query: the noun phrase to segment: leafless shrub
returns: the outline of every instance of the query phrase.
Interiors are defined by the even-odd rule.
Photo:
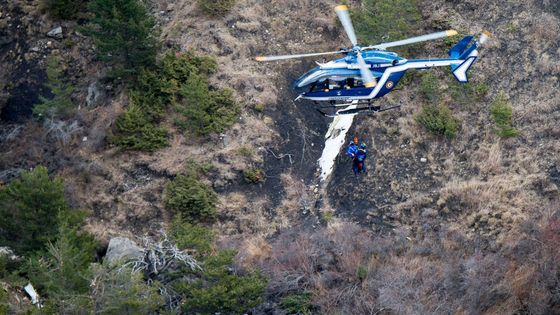
[[[47,130],[46,134],[52,137],[58,141],[63,145],[67,145],[83,128],[79,124],[77,121],[73,121],[70,123],[63,121],[49,119],[45,121],[44,125]]]
[[[130,261],[119,268],[117,272],[124,272],[128,271],[134,273],[138,272],[144,274],[148,284],[157,281],[164,284],[169,282],[167,278],[174,271],[179,271],[182,265],[192,270],[202,270],[201,265],[190,255],[186,251],[178,249],[177,245],[167,238],[166,233],[162,231],[160,240],[154,240],[148,237],[142,238],[144,256],[140,259]],[[164,298],[168,307],[173,310],[179,311],[181,299],[171,286],[160,286],[159,292]]]

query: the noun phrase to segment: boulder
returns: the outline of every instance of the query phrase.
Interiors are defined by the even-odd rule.
[[[47,36],[50,37],[58,39],[62,39],[63,38],[63,34],[62,27],[60,26],[57,27],[51,30],[47,33]]]
[[[138,246],[135,242],[127,238],[121,237],[114,237],[109,242],[108,249],[105,258],[105,260],[111,264],[121,261],[121,262],[133,260],[137,259],[141,259],[144,255],[143,249]]]

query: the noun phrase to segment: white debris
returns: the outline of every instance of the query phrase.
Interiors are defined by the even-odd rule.
[[[427,161],[427,159],[423,157],[419,160],[423,163],[426,163]]]
[[[24,288],[25,291],[29,296],[33,305],[37,304],[37,305],[40,309],[42,306],[39,302],[39,296],[30,282]]]
[[[323,181],[328,178],[332,171],[334,166],[335,160],[341,148],[345,143],[346,135],[352,124],[355,114],[348,114],[346,115],[336,116],[331,123],[325,137],[325,146],[319,160],[318,160],[321,170],[320,180]],[[342,110],[346,110],[356,108],[357,105],[350,105]]]
[[[47,33],[47,36],[50,37],[58,39],[62,39],[63,37],[63,31],[61,26],[59,26],[51,30]]]

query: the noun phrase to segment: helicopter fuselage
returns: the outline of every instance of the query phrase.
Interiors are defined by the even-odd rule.
[[[440,66],[458,66],[465,61],[454,58],[407,60],[392,52],[384,51],[364,51],[363,56],[366,64],[378,83],[372,87],[366,87],[361,79],[360,71],[354,54],[350,51],[346,57],[334,60],[327,63],[318,63],[318,67],[311,70],[294,82],[294,88],[302,92],[298,98],[316,101],[338,101],[369,100],[381,97],[394,90],[399,81],[408,69],[425,69]]]

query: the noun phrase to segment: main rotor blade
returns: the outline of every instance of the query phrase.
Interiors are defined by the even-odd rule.
[[[357,56],[358,66],[359,64],[361,76],[364,82],[365,87],[373,87],[376,85],[376,81],[371,72],[369,68],[361,54],[362,53],[358,53]]]
[[[357,40],[350,16],[348,12],[348,7],[345,5],[340,5],[336,7],[335,6],[335,11],[338,16],[340,21],[344,28],[353,46],[357,45]]]
[[[426,41],[431,40],[457,35],[459,33],[454,30],[448,30],[446,31],[438,32],[430,34],[414,37],[403,40],[385,43],[364,47],[363,46],[362,50],[371,49],[375,49],[384,50],[390,47],[395,47],[405,45]]]
[[[288,55],[266,56],[259,56],[255,58],[258,61],[269,61],[282,60],[289,59],[302,58],[315,56],[326,55],[335,54],[346,53],[346,51],[342,50],[338,50],[340,51],[336,51],[317,53],[300,54]]]

